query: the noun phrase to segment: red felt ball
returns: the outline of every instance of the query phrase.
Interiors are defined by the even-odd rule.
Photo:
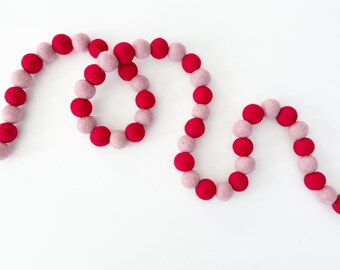
[[[301,138],[303,139],[296,140],[293,145],[294,152],[299,156],[306,156],[312,154],[315,148],[315,145],[313,141],[309,138]]]
[[[138,73],[138,69],[135,63],[132,62],[128,64],[120,64],[118,68],[118,73],[121,78],[126,81],[131,81]]]
[[[248,138],[239,138],[235,140],[232,147],[233,147],[234,152],[239,156],[248,156],[253,152],[254,146],[252,141]]]
[[[94,39],[89,43],[89,47],[88,48],[89,52],[92,57],[97,58],[101,52],[106,51],[108,51],[109,48],[107,44],[104,40],[100,39]]]
[[[326,177],[320,172],[314,172],[312,173],[306,174],[304,178],[304,182],[307,188],[311,190],[320,190],[325,186],[326,182]]]
[[[286,106],[281,108],[279,113],[276,119],[279,124],[284,127],[287,127],[292,125],[297,121],[298,115],[297,111],[292,107],[288,106]]]
[[[3,123],[1,124],[0,125],[0,142],[3,143],[9,143],[15,140],[18,134],[18,132],[17,127],[10,123]]]
[[[92,111],[92,105],[90,101],[86,99],[76,98],[71,103],[70,107],[73,114],[78,117],[85,117],[90,115]]]
[[[55,36],[52,41],[52,46],[55,51],[59,54],[64,55],[66,55],[72,52],[73,48],[72,41],[70,37],[64,34],[59,34]]]
[[[137,106],[141,109],[148,109],[152,108],[155,104],[156,100],[155,101],[155,97],[152,92],[145,90],[141,90],[136,96],[135,101]]]
[[[7,89],[5,93],[5,99],[7,103],[13,106],[20,106],[24,104],[26,102],[27,96],[26,92],[22,89],[18,87],[12,87],[8,89]]]
[[[174,159],[174,164],[177,170],[184,172],[189,171],[190,171],[194,168],[195,162],[195,161],[193,157],[190,153],[186,152],[182,152],[178,154],[177,154]]]
[[[193,138],[197,138],[203,135],[205,131],[205,126],[203,120],[199,118],[192,118],[187,122],[185,126],[185,130],[186,134]]]
[[[90,65],[85,69],[84,74],[85,79],[90,83],[94,85],[98,85],[102,84],[105,80],[106,76],[105,72],[97,65],[95,64],[91,64],[93,65]]]
[[[213,93],[212,92],[208,87],[204,86],[198,86],[193,93],[193,99],[194,99],[196,103],[201,104],[206,104],[210,103],[213,97]]]
[[[191,73],[200,68],[201,66],[201,59],[195,54],[192,53],[185,55],[182,60],[182,66],[186,73]]]
[[[332,206],[335,212],[339,214],[340,214],[340,194],[339,194],[336,201],[332,204]]]
[[[262,120],[264,116],[264,110],[259,105],[255,104],[249,104],[251,105],[247,105],[244,109],[242,115],[244,119],[245,120],[252,124],[257,124],[262,121]]]
[[[101,147],[106,146],[110,141],[111,132],[107,127],[103,126],[99,126],[95,128],[94,128],[90,134],[90,139],[92,143],[96,146]]]
[[[113,52],[116,57],[121,64],[127,64],[131,63],[135,55],[135,51],[132,45],[126,42],[121,42],[115,46]]]
[[[151,49],[151,54],[154,58],[158,59],[162,59],[166,57],[168,53],[169,49],[169,47],[167,41],[161,38],[156,38],[156,39],[152,41],[150,45]]]
[[[217,190],[215,183],[212,180],[208,179],[201,179],[195,189],[195,191],[198,197],[203,200],[208,200],[212,199],[215,195]]]
[[[21,63],[22,66],[25,71],[31,74],[34,74],[40,72],[43,67],[43,62],[41,58],[37,55],[32,53],[28,54],[27,54],[22,58]]]
[[[248,178],[245,174],[238,172],[234,172],[231,174],[230,175],[228,180],[234,191],[239,192],[241,192],[248,188],[249,181],[248,183]]]
[[[125,130],[125,134],[127,139],[132,142],[139,142],[143,139],[145,135],[145,131],[144,126],[138,123],[132,123],[128,125]]]

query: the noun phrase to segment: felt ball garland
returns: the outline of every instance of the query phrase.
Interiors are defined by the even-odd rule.
[[[149,82],[147,78],[139,74],[137,65],[133,62],[134,58],[145,59],[150,55],[154,58],[159,60],[168,57],[171,61],[180,63],[183,69],[187,73],[194,88],[193,97],[195,104],[192,110],[192,116],[186,123],[184,127],[184,134],[180,138],[177,145],[180,152],[174,157],[174,165],[182,174],[181,181],[184,186],[195,190],[196,195],[203,200],[209,200],[215,197],[223,201],[229,200],[235,192],[244,192],[250,185],[248,175],[256,169],[256,162],[251,155],[254,150],[254,145],[250,138],[253,130],[253,125],[259,124],[264,118],[275,119],[279,125],[288,129],[289,135],[293,141],[293,149],[298,157],[298,168],[304,175],[304,184],[310,190],[316,193],[316,197],[323,203],[331,205],[335,212],[340,214],[340,195],[331,187],[327,183],[326,176],[318,170],[318,160],[312,155],[315,148],[313,140],[307,137],[309,129],[307,124],[298,120],[298,113],[293,107],[287,106],[281,107],[280,103],[273,99],[267,100],[260,105],[256,104],[251,104],[245,107],[242,113],[242,120],[237,121],[232,129],[236,138],[233,143],[232,148],[237,156],[235,163],[235,171],[222,181],[216,183],[208,178],[201,178],[200,174],[195,170],[195,159],[193,153],[196,147],[196,139],[200,138],[205,132],[205,123],[210,113],[208,105],[213,100],[213,92],[208,86],[211,80],[210,73],[202,67],[202,61],[195,53],[187,53],[185,46],[180,43],[169,44],[164,38],[156,38],[150,43],[143,39],[139,39],[132,43],[124,42],[119,43],[110,51],[107,43],[101,39],[91,40],[86,34],[78,33],[71,38],[64,34],[58,34],[53,38],[51,43],[44,42],[39,44],[35,53],[31,53],[24,55],[21,61],[22,68],[13,72],[11,78],[12,86],[5,91],[5,99],[8,104],[0,113],[5,122],[0,124],[0,160],[6,159],[10,153],[10,148],[9,144],[17,138],[18,130],[16,126],[23,118],[24,113],[20,106],[24,105],[27,99],[26,89],[32,85],[33,79],[32,75],[39,73],[47,63],[51,62],[59,55],[68,55],[74,50],[78,52],[87,52],[98,61],[86,67],[84,71],[84,78],[76,82],[74,89],[76,97],[70,104],[71,113],[78,117],[77,128],[81,133],[88,134],[93,145],[100,147],[109,145],[117,149],[123,149],[129,142],[136,143],[142,141],[145,136],[147,126],[151,124],[154,117],[151,109],[156,105],[156,98],[149,88]],[[134,121],[121,130],[111,130],[105,126],[99,125],[95,117],[91,116],[93,106],[90,100],[95,96],[97,87],[105,81],[107,73],[117,70],[121,79],[129,82],[131,87],[136,93],[135,103],[138,109],[134,117]]]

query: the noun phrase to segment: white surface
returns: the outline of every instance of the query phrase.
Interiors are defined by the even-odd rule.
[[[36,79],[34,87],[29,90],[29,101],[25,107],[25,121],[19,126],[20,136],[14,145],[11,157],[0,165],[0,270],[33,270],[190,269],[336,269],[339,260],[340,218],[328,207],[319,203],[311,192],[304,187],[286,130],[268,121],[255,128],[254,136],[257,171],[250,176],[250,187],[245,193],[234,196],[230,202],[199,201],[192,191],[181,187],[180,175],[172,166],[177,140],[183,133],[183,128],[193,105],[189,80],[179,66],[168,61],[157,62],[151,59],[139,63],[141,73],[148,76],[157,98],[156,121],[148,131],[144,142],[119,151],[110,148],[98,149],[92,146],[87,137],[78,133],[75,126],[77,120],[70,114],[69,103],[74,98],[73,83],[82,77],[83,68],[94,61],[87,56],[74,54],[51,63]],[[70,1],[3,1],[0,8],[0,60],[1,88],[2,94],[10,84],[9,78],[12,70],[19,68],[22,55],[33,51],[40,41],[50,41],[54,34],[86,32],[93,38],[101,37],[113,44],[125,40],[131,42],[138,38],[152,39],[161,35],[171,42],[180,41],[202,58],[204,67],[211,72],[215,99],[211,106],[211,117],[207,123],[207,132],[199,142],[195,154],[200,175],[216,180],[223,179],[232,171],[235,157],[231,149],[233,123],[238,120],[245,105],[272,97],[297,108],[301,119],[308,123],[317,146],[315,154],[331,185],[340,191],[339,149],[340,79],[340,1],[289,0],[285,1],[174,1],[150,1],[92,1],[77,3]],[[94,99],[95,113],[102,123],[114,128],[122,128],[134,118],[134,92],[113,73]]]

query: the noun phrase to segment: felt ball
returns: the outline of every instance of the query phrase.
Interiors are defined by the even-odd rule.
[[[215,195],[217,190],[215,183],[212,180],[208,179],[201,179],[195,189],[197,195],[200,199],[204,200],[208,200],[212,199]]]
[[[90,42],[91,41],[89,36],[83,33],[76,33],[72,38],[72,43],[73,47],[76,52],[86,52],[88,49]]]
[[[248,137],[252,134],[253,126],[247,121],[243,120],[239,120],[234,124],[233,131],[234,135],[238,137]]]
[[[154,119],[154,118],[153,114],[151,110],[141,109],[135,113],[135,114],[134,118],[135,122],[140,124],[144,126],[148,126],[151,125]]]
[[[139,59],[144,59],[148,57],[150,55],[151,51],[150,45],[149,42],[143,39],[137,39],[137,40],[133,42],[133,47],[135,51],[135,56]]]
[[[191,137],[187,135],[183,135],[185,136],[180,137],[177,144],[178,148],[181,152],[189,152],[189,153],[195,150],[196,144],[195,140]]]
[[[259,105],[255,104],[250,104],[245,107],[242,113],[243,119],[254,125],[259,123],[263,120],[264,114],[264,110]]]
[[[143,139],[145,135],[145,131],[144,126],[139,123],[132,123],[128,125],[125,130],[125,134],[128,140],[135,143],[140,141],[143,140]]]
[[[119,43],[115,46],[113,51],[118,60],[121,64],[127,64],[131,63],[135,55],[135,51],[132,45],[126,42],[123,42]]]
[[[98,66],[102,68],[106,73],[111,72],[118,68],[119,63],[118,62],[117,58],[110,52],[109,51],[105,51],[101,53],[100,53],[98,57],[97,58],[97,62]]]
[[[88,117],[83,117],[78,119],[77,122],[77,127],[80,132],[86,134],[90,134],[95,127],[97,126],[97,122],[95,118],[92,116],[86,116]]]
[[[199,118],[203,120],[205,120],[209,117],[210,111],[208,106],[203,104],[195,104],[192,110],[192,116],[195,118]]]
[[[4,121],[13,124],[15,124],[21,121],[22,121],[24,114],[22,110],[18,107],[10,105],[8,105],[4,107],[1,112],[2,118]]]
[[[234,172],[231,174],[230,175],[228,180],[230,184],[234,191],[239,192],[241,192],[247,189],[249,183],[248,181],[248,177],[244,174],[240,172]]]
[[[76,82],[74,89],[74,91],[77,97],[83,99],[91,99],[96,93],[96,89],[94,85],[85,80],[80,80]]]
[[[229,183],[224,181],[216,184],[217,189],[216,193],[216,197],[220,200],[225,201],[229,200],[232,196],[233,194],[233,189]]]
[[[190,171],[194,168],[195,164],[195,161],[193,157],[190,153],[185,152],[181,152],[176,155],[174,159],[174,164],[177,170],[184,172],[189,171]]]
[[[5,159],[9,156],[10,150],[8,144],[4,143],[0,143],[0,160],[4,160]]]
[[[304,182],[307,188],[311,190],[320,190],[325,187],[326,181],[326,177],[320,172],[311,172],[313,173],[306,174],[304,178]]]
[[[94,85],[98,85],[102,84],[105,80],[106,76],[105,72],[97,65],[95,64],[94,64],[87,66],[84,72],[84,76],[86,80],[90,83]]]
[[[38,55],[31,53],[29,54],[27,54],[22,58],[21,63],[22,66],[25,71],[31,74],[34,74],[40,72],[43,67],[43,61]]]
[[[297,140],[305,137],[308,135],[309,129],[308,125],[304,122],[298,121],[296,122],[288,128],[289,134],[290,136],[293,140]]]
[[[0,142],[3,143],[9,143],[15,140],[18,134],[18,132],[17,127],[10,123],[3,123],[1,124],[0,125]]]
[[[128,141],[126,137],[125,132],[122,130],[116,130],[112,132],[110,139],[110,143],[113,147],[117,149],[121,149],[123,148],[127,145]]]
[[[185,125],[185,133],[193,138],[197,138],[203,135],[205,131],[205,126],[203,120],[199,118],[191,118]]]
[[[135,63],[132,62],[128,64],[120,64],[118,68],[118,73],[121,78],[126,81],[131,81],[138,73],[138,69]]]
[[[242,173],[244,174],[248,174],[254,171],[256,167],[256,163],[254,159],[253,158],[249,156],[244,156],[246,157],[238,157],[235,162],[235,167],[237,171]]]
[[[236,154],[239,156],[248,156],[253,152],[254,146],[252,142],[249,138],[239,138],[235,140],[232,146],[235,153]]]
[[[184,45],[176,42],[176,43],[171,44],[169,47],[168,58],[172,61],[176,62],[180,62],[186,54],[186,49]]]
[[[155,104],[156,102],[155,97],[151,92],[146,90],[141,90],[143,91],[138,92],[137,96],[136,94],[135,102],[138,108],[139,107],[141,109],[148,109],[152,108]]]
[[[266,100],[262,103],[262,107],[264,111],[266,117],[270,119],[274,119],[276,118],[280,111],[281,106],[279,102],[274,99],[269,99],[267,100]]]
[[[186,55],[185,55],[182,60],[182,66],[185,72],[190,73],[191,73],[200,68],[201,66],[201,60],[196,54],[190,53]]]
[[[195,188],[199,182],[200,181],[200,177],[199,173],[193,170],[191,171],[183,172],[181,179],[181,181],[184,187],[189,188]]]
[[[337,193],[336,193],[335,189],[329,186],[325,185],[324,188],[320,189],[321,190],[316,191],[316,195],[320,202],[327,204],[332,204],[336,201],[337,197]]]
[[[48,63],[52,62],[57,56],[57,55],[53,48],[51,44],[46,42],[43,42],[39,44],[36,50],[37,55],[45,62]]]
[[[166,57],[168,53],[169,49],[169,47],[167,41],[161,38],[157,38],[152,41],[150,46],[151,48],[151,54],[154,58],[158,59],[162,59]]]
[[[26,101],[27,97],[26,92],[22,89],[18,87],[12,87],[8,89],[7,89],[5,93],[5,99],[8,104],[15,106],[19,106],[23,105]]]
[[[52,46],[56,53],[63,55],[66,55],[72,52],[73,48],[72,41],[70,37],[64,34],[57,34],[52,40]]]
[[[107,127],[103,126],[97,126],[99,127],[95,127],[90,134],[90,139],[92,143],[96,146],[101,147],[106,146],[110,141],[111,132],[110,131]]]
[[[211,77],[209,72],[204,69],[200,68],[200,69],[195,70],[191,75],[190,79],[192,84],[194,87],[205,86],[209,84],[211,80]]]
[[[20,69],[15,71],[11,74],[11,81],[14,86],[19,87],[24,89],[30,87],[32,84],[33,80],[31,75],[24,70]]]
[[[277,121],[280,125],[284,127],[288,127],[294,124],[296,121],[298,117],[298,113],[297,112],[294,108],[289,106],[286,106],[281,108],[279,113],[277,117],[276,116]]]
[[[211,101],[213,97],[213,93],[212,92],[208,87],[204,86],[198,86],[193,93],[193,99],[194,99],[196,103],[201,104],[209,104]]]
[[[130,82],[130,84],[133,90],[137,92],[148,89],[149,87],[149,82],[147,78],[145,76],[141,75],[136,75]]]
[[[108,51],[109,48],[107,44],[104,40],[100,39],[94,39],[89,43],[88,48],[89,52],[92,57],[97,58],[101,52]]]
[[[296,140],[293,145],[294,152],[299,156],[304,156],[311,155],[313,152],[315,148],[314,142],[311,139],[307,138],[301,138],[303,139]]]
[[[90,115],[92,111],[92,105],[90,101],[86,99],[76,98],[71,103],[70,107],[73,114],[78,117],[85,117]]]
[[[318,167],[318,163],[317,159],[313,156],[311,155],[307,155],[309,156],[304,156],[299,158],[298,162],[298,166],[301,172],[304,173],[310,173],[316,171]]]
[[[340,214],[340,195],[338,195],[336,200],[332,205],[333,208],[336,213]]]

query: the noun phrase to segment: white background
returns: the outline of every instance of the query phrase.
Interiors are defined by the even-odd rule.
[[[192,191],[181,186],[179,173],[174,169],[173,158],[177,151],[177,140],[183,133],[183,127],[190,115],[193,89],[180,66],[167,60],[157,62],[152,59],[138,61],[140,73],[148,76],[157,99],[155,124],[147,130],[146,140],[118,152],[110,147],[99,149],[91,145],[87,136],[76,132],[76,118],[70,113],[69,105],[74,96],[73,83],[82,77],[84,67],[94,61],[87,55],[73,54],[67,57],[60,57],[35,78],[25,109],[25,121],[19,125],[20,136],[13,145],[11,158],[0,163],[0,270],[32,270],[191,269],[335,269],[339,262],[340,218],[331,208],[318,202],[314,194],[304,187],[287,131],[273,122],[265,121],[255,128],[253,139],[255,144],[254,158],[257,162],[257,170],[250,177],[250,186],[246,192],[236,195],[228,202],[198,200]],[[211,104],[211,117],[207,123],[207,133],[199,141],[195,155],[200,176],[224,180],[232,170],[235,157],[231,149],[233,123],[240,118],[243,107],[252,102],[260,103],[267,98],[276,98],[284,105],[296,106],[301,119],[309,124],[321,170],[327,175],[329,183],[340,192],[339,141],[340,92],[340,2],[336,0],[236,1],[199,0],[143,1],[2,1],[0,5],[0,86],[2,94],[10,85],[10,73],[20,67],[21,56],[34,50],[39,41],[50,41],[55,34],[85,32],[93,38],[104,38],[112,45],[122,41],[132,42],[138,38],[152,39],[161,36],[172,42],[180,41],[202,58],[204,68],[211,72],[215,99]],[[135,93],[113,72],[94,98],[94,113],[101,123],[119,130],[133,120]],[[6,105],[2,97],[0,105]]]

